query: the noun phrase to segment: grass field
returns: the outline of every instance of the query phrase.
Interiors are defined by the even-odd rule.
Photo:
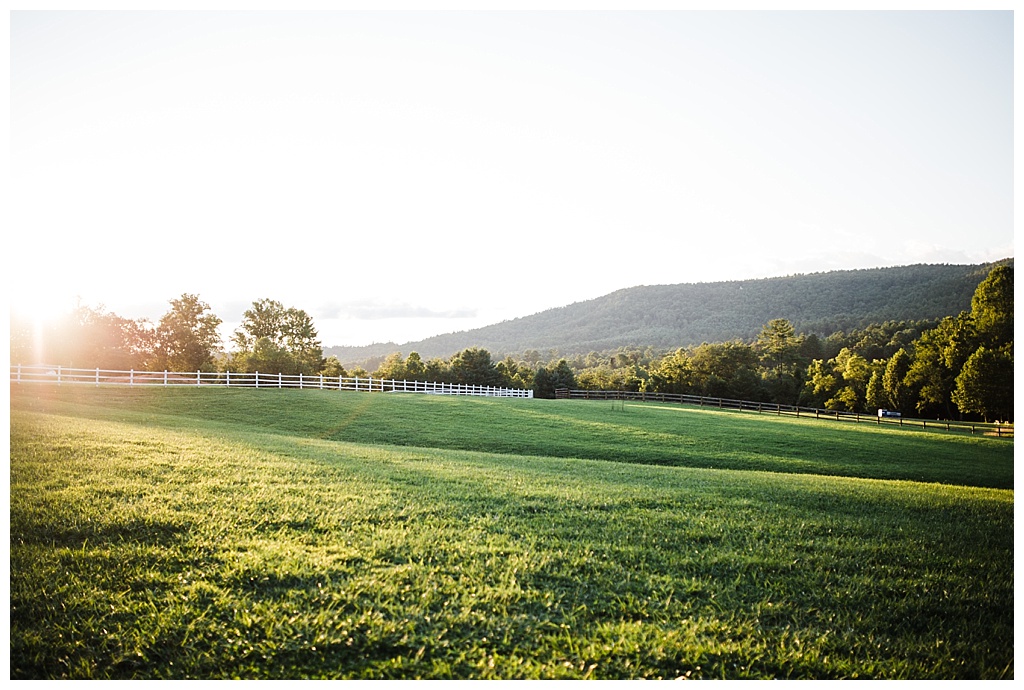
[[[496,399],[309,391],[11,386],[11,676],[19,678],[1013,678],[1013,441],[652,404]]]

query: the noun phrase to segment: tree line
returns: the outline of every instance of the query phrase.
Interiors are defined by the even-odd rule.
[[[255,301],[230,339],[234,349],[225,352],[217,330],[222,322],[197,295],[186,294],[170,302],[170,310],[156,323],[130,319],[80,305],[65,318],[38,335],[28,323],[11,322],[11,361],[126,370],[223,371],[366,377],[533,389],[535,397],[554,397],[556,388],[665,392],[864,412],[883,407],[909,416],[1011,420],[1013,415],[1013,265],[1000,264],[976,287],[969,310],[934,321],[891,321],[827,335],[797,332],[788,319],[770,319],[752,341],[735,340],[669,350],[629,348],[564,357],[530,350],[495,361],[488,349],[469,347],[450,357],[423,359],[417,352],[389,354],[370,371],[358,366],[348,371],[334,355],[326,358],[313,321],[306,312],[267,298]]]
[[[229,339],[233,349],[225,351],[218,329],[223,322],[196,294],[186,294],[169,302],[170,308],[155,324],[146,319],[129,319],[104,310],[80,304],[62,318],[37,332],[28,320],[11,319],[11,361],[17,363],[40,363],[70,367],[129,371],[230,372],[348,377],[379,378],[518,388],[539,388],[542,395],[553,397],[555,388],[573,386],[572,372],[564,362],[549,367],[529,365],[509,358],[497,363],[486,349],[468,348],[448,358],[434,358],[424,361],[414,351],[405,359],[398,352],[386,357],[372,373],[359,366],[348,371],[335,356],[324,357],[322,344],[312,318],[305,311],[271,299],[256,300],[243,314],[242,322]]]
[[[219,330],[222,320],[196,295],[187,293],[170,301],[170,309],[155,324],[146,319],[129,319],[104,310],[79,304],[61,319],[43,326],[40,333],[30,321],[11,317],[11,361],[25,363],[42,363],[72,367],[149,371],[221,371],[318,374],[324,366],[323,349],[311,317],[302,309],[288,308],[276,300],[260,299],[244,312],[242,323],[232,336],[234,350],[225,352]]]
[[[885,408],[907,416],[995,420],[1013,420],[1013,265],[1001,264],[993,267],[973,292],[970,309],[941,319],[913,321],[891,321],[831,333],[823,338],[814,333],[797,333],[790,320],[772,318],[751,341],[734,340],[663,351],[652,348],[627,348],[562,357],[555,351],[528,350],[492,364],[487,350],[474,349],[480,383],[532,388],[536,397],[554,397],[556,388],[675,393],[869,413]],[[445,376],[445,361],[437,359],[424,368],[416,352],[404,360],[395,352],[382,361],[373,375],[389,378],[424,377],[433,381]],[[454,356],[449,365],[459,369],[469,350]]]
[[[788,319],[769,320],[754,340],[703,344],[666,353],[635,348],[568,359],[578,389],[666,392],[778,403],[847,411],[872,412],[882,407],[908,416],[1012,420],[1013,412],[1013,265],[999,265],[976,287],[969,310],[934,321],[890,321],[844,332],[838,331],[823,339],[815,334],[797,334]]]

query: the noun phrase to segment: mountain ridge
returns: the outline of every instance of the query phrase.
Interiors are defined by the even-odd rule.
[[[978,264],[917,264],[882,268],[841,270],[743,280],[634,286],[620,289],[599,297],[470,330],[447,333],[404,344],[380,343],[359,347],[339,346],[324,348],[324,356],[336,355],[345,366],[365,364],[395,352],[417,352],[425,359],[450,356],[469,347],[481,347],[498,356],[534,350],[556,350],[560,356],[634,346],[672,348],[755,337],[765,323],[776,317],[790,320],[798,332],[822,335],[887,321],[913,321],[937,319],[969,309],[973,291],[995,265],[1014,262],[1009,258],[994,262]]]

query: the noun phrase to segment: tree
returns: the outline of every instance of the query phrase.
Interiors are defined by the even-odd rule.
[[[796,336],[794,328],[787,319],[773,319],[763,327],[755,342],[754,347],[766,369],[772,373],[793,373],[801,359],[800,354],[801,339]]]
[[[534,376],[533,387],[535,397],[551,399],[556,397],[554,392],[560,388],[567,388],[572,389],[576,387],[575,376],[566,359],[561,359],[554,367],[539,366]]]
[[[500,386],[502,377],[492,361],[490,353],[486,350],[481,348],[467,348],[451,358],[448,368],[451,383],[468,385],[491,386]]]
[[[971,314],[980,340],[990,348],[999,348],[1013,340],[1013,307],[1014,303],[1013,284],[1013,265],[1001,265],[992,269],[986,279],[979,284],[972,298]]]
[[[425,373],[425,365],[421,357],[418,352],[412,351],[408,356],[405,363],[406,375],[409,380],[421,380]]]
[[[542,365],[537,368],[534,375],[533,384],[534,397],[538,398],[549,399],[555,398],[555,386],[552,380],[552,376],[546,366]]]
[[[810,405],[814,407],[824,407],[827,400],[831,399],[838,390],[840,384],[831,361],[827,362],[816,358],[808,367],[804,389],[801,396],[801,402],[806,405]]]
[[[526,362],[518,362],[510,355],[503,360],[495,365],[502,378],[502,385],[508,387],[524,389],[529,387],[531,381],[534,373]]]
[[[284,328],[285,310],[283,304],[277,301],[264,298],[253,302],[251,308],[244,312],[241,325],[234,333],[232,339],[241,351],[248,350],[253,348],[257,340],[261,338],[267,338],[279,345],[284,345],[281,341]]]
[[[157,363],[158,368],[179,371],[212,371],[214,367],[214,354],[221,344],[218,328],[223,321],[212,313],[208,304],[199,300],[197,295],[185,293],[178,299],[170,301],[171,309],[162,317],[156,328],[156,338],[159,357]]]
[[[281,302],[268,299],[261,299],[254,302],[251,308],[243,312],[243,321],[232,337],[237,350],[232,360],[232,366],[242,371],[262,371],[273,373],[314,375],[320,372],[324,363],[322,346],[312,319],[305,311],[294,308],[285,308]]]
[[[305,311],[290,307],[286,312],[283,333],[286,348],[294,360],[299,373],[308,375],[319,372],[323,364],[323,349],[312,319]]]
[[[883,384],[884,370],[881,367],[873,369],[867,385],[866,396],[866,402],[868,410],[883,408],[887,407],[887,398]]]
[[[907,350],[902,347],[887,361],[882,379],[882,385],[887,404],[884,406],[907,414],[913,405],[914,391],[906,381],[907,374],[913,361],[912,357]]]
[[[907,373],[906,382],[917,391],[916,410],[922,414],[944,414],[948,419],[954,415],[954,407],[951,397],[956,378],[967,359],[973,351],[975,339],[972,319],[966,311],[955,317],[946,317],[934,328],[923,333],[914,344],[914,359]]]
[[[691,379],[693,386],[692,394],[715,397],[732,398],[742,397],[751,400],[759,400],[765,397],[759,379],[757,354],[752,347],[739,341],[731,341],[726,343],[702,344],[690,352]]]
[[[692,394],[696,384],[696,375],[693,359],[687,351],[681,348],[670,355],[663,358],[651,367],[650,382],[651,389],[656,392],[686,394]]]
[[[970,356],[956,379],[952,399],[962,412],[979,414],[986,422],[992,419],[1009,420],[1013,415],[1013,363],[1012,354],[1009,346],[994,350],[981,346]]]
[[[326,377],[337,378],[341,378],[348,377],[348,374],[338,358],[332,354],[325,361],[320,373]]]
[[[395,352],[388,355],[373,373],[374,378],[394,380],[404,380],[407,378],[406,373],[406,364],[400,352]]]

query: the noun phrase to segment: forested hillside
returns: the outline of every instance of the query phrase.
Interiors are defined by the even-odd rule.
[[[28,321],[11,319],[11,363],[142,371],[256,372],[425,381],[532,389],[537,397],[554,397],[557,388],[667,392],[861,412],[877,408],[947,419],[973,415],[988,421],[1013,419],[1013,260],[992,264],[972,266],[925,266],[838,272],[752,281],[630,288],[605,297],[468,332],[452,334],[402,346],[386,343],[376,355],[364,348],[349,352],[345,362],[324,348],[309,314],[266,297],[255,301],[232,336],[232,349],[224,350],[217,329],[221,321],[197,295],[185,293],[156,324],[82,306],[41,328]]]
[[[323,354],[336,356],[344,364],[362,364],[397,351],[419,353],[423,358],[446,357],[466,348],[481,347],[498,354],[554,349],[562,356],[627,347],[677,348],[699,344],[753,339],[768,320],[786,318],[798,333],[814,333],[826,338],[831,333],[889,321],[923,321],[954,315],[970,307],[973,292],[995,264],[974,265],[918,265],[875,269],[838,271],[755,280],[631,287],[602,297],[473,330],[442,335],[403,345],[389,343],[360,347],[328,347]]]

